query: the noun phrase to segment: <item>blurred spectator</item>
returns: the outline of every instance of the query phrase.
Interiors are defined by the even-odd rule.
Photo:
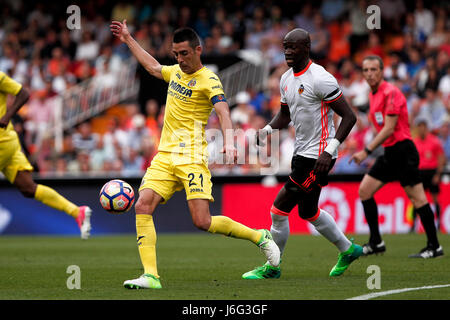
[[[242,91],[237,94],[236,99],[236,105],[231,111],[230,115],[232,122],[245,128],[249,124],[250,118],[254,112],[254,108],[249,104],[250,100],[250,96],[248,92]]]
[[[136,14],[134,6],[126,1],[118,1],[118,3],[114,6],[112,10],[111,17],[112,20],[121,21],[121,22],[126,19],[128,23],[128,24],[132,24],[134,20],[135,14]]]
[[[349,161],[351,157],[355,152],[359,151],[358,146],[358,142],[354,139],[347,139],[344,144],[342,149],[340,147],[339,156],[333,168],[333,173],[340,174],[353,174],[362,173],[366,172],[366,163],[362,163],[361,165],[356,164],[353,160],[350,164]]]
[[[389,55],[389,64],[385,66],[384,71],[384,75],[385,79],[389,81],[402,80],[407,80],[408,76],[407,69],[407,67],[405,63],[401,61],[401,59],[398,53],[396,52],[390,52]]]
[[[357,0],[352,2],[349,14],[349,18],[352,28],[352,32],[350,38],[350,51],[352,56],[356,51],[361,50],[362,44],[367,42],[369,31],[367,27],[366,16],[366,12],[368,5],[366,0]]]
[[[88,154],[94,150],[98,147],[99,139],[98,134],[92,132],[92,128],[90,122],[82,122],[78,127],[77,132],[73,134],[72,141],[73,139],[73,145],[76,151],[80,152],[84,151]]]
[[[341,17],[346,11],[347,10],[345,1],[343,0],[323,0],[320,8],[320,12],[324,19],[328,22],[335,20]]]
[[[319,13],[316,13],[313,18],[314,28],[310,34],[311,42],[311,59],[318,60],[322,60],[326,58],[328,54],[330,36],[328,31],[324,24],[323,16]]]
[[[440,98],[435,90],[431,88],[427,88],[425,94],[425,98],[420,105],[420,109],[416,116],[419,118],[423,118],[427,120],[429,124],[429,128],[431,131],[436,130],[444,123],[445,118],[448,114],[446,109]]]
[[[402,18],[406,12],[406,8],[403,0],[379,0],[375,3],[380,7],[381,16],[382,20],[382,29],[392,30],[393,32],[397,32],[401,30],[401,24]]]
[[[420,51],[418,47],[413,47],[409,49],[408,54],[409,61],[407,64],[407,69],[408,75],[411,79],[415,78],[418,72],[424,67],[425,63]]]
[[[78,46],[77,47],[75,58],[77,60],[85,60],[92,61],[96,58],[98,57],[99,53],[100,47],[99,43],[95,40],[94,39],[93,35],[94,34],[89,31],[84,31],[82,35],[82,39]]]
[[[425,38],[431,34],[434,29],[434,16],[432,12],[426,8],[424,6],[423,0],[418,0],[414,3],[416,4],[416,8],[414,12],[415,20],[415,25],[419,32],[424,34],[424,38]]]
[[[294,20],[298,27],[304,29],[309,32],[313,32],[315,27],[314,26],[313,11],[313,7],[310,1],[307,1],[302,7],[300,13],[296,15],[295,14]]]
[[[439,83],[438,88],[439,92],[442,96],[443,101],[448,101],[450,96],[450,64],[446,69],[446,73],[439,81]]]

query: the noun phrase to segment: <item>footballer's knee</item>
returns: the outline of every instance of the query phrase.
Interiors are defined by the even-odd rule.
[[[211,225],[211,219],[210,215],[206,216],[197,216],[194,218],[193,219],[194,226],[199,229],[204,231],[208,231]]]
[[[147,203],[146,202],[139,199],[138,200],[135,205],[135,213],[138,214],[148,214],[152,215],[153,214],[153,210],[151,204]]]
[[[413,206],[413,207],[417,209],[422,207],[429,203],[428,202],[428,201],[425,195],[423,196],[410,197],[410,200]]]
[[[32,184],[17,184],[17,187],[18,189],[24,197],[29,198],[34,198],[36,191],[37,185],[34,183],[30,183]]]
[[[358,190],[358,193],[361,201],[369,200],[369,199],[373,197],[374,194],[371,189],[361,185],[360,186]]]

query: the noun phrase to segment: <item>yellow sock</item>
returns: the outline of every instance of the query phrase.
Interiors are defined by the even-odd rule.
[[[227,236],[236,238],[249,240],[257,245],[261,239],[261,232],[257,231],[235,221],[228,217],[224,216],[211,216],[211,225],[207,232],[222,234]]]
[[[34,198],[39,201],[48,206],[53,208],[64,212],[76,219],[78,215],[79,211],[79,207],[71,202],[69,201],[53,189],[44,185],[38,184],[36,190]]]
[[[157,238],[152,215],[146,214],[136,214],[136,227],[138,246],[141,262],[144,268],[144,273],[153,275],[158,278],[156,256],[156,242]]]

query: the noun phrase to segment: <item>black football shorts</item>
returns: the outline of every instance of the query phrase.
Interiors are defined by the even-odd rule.
[[[369,171],[368,175],[385,183],[396,181],[400,182],[401,186],[414,186],[417,184],[422,182],[421,176],[418,168],[419,164],[419,155],[413,140],[405,140],[398,142],[394,146],[385,147],[384,154],[378,157],[375,163]]]

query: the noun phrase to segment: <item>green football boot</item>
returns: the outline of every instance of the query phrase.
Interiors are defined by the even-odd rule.
[[[123,283],[124,287],[128,289],[161,289],[162,287],[159,278],[156,277],[150,274],[144,274],[139,277],[139,278],[131,280],[128,280]]]
[[[353,240],[350,248],[346,251],[339,254],[337,263],[332,269],[329,275],[330,277],[338,276],[342,275],[352,262],[360,257],[363,253],[363,249],[362,247],[358,245],[353,243]]]
[[[257,267],[253,270],[247,272],[242,275],[243,280],[244,279],[275,279],[280,278],[281,274],[281,270],[280,266],[276,267],[271,266],[267,261],[263,266]]]

